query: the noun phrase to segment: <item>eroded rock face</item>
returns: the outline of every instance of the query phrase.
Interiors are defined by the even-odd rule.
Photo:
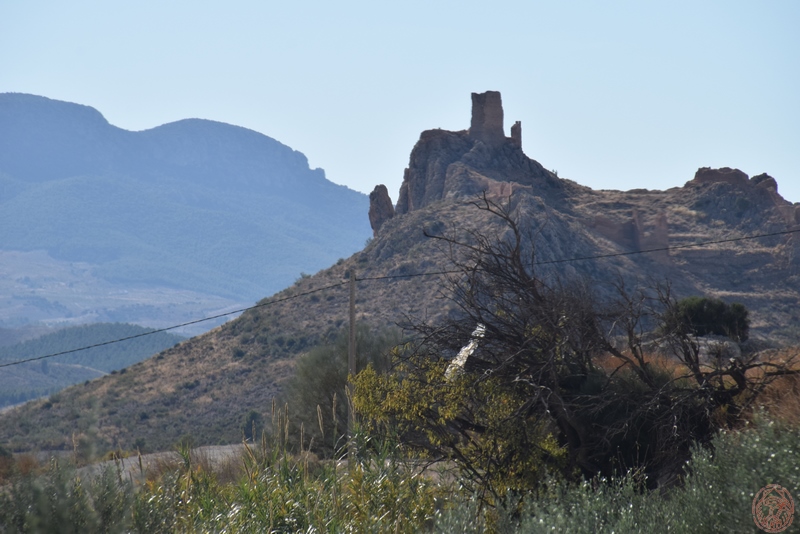
[[[734,185],[747,185],[749,179],[748,175],[738,169],[734,169],[726,167],[715,169],[707,167],[701,167],[696,173],[694,178],[686,185],[695,184],[700,184],[722,182],[728,183]]]
[[[772,177],[765,173],[763,173],[752,177],[750,181],[753,185],[773,191],[777,193],[778,187],[777,181]]]
[[[512,125],[511,130],[511,138],[513,142],[516,146],[521,147],[522,145],[522,130],[521,121],[516,121],[514,125]]]
[[[393,217],[395,213],[394,207],[389,196],[388,191],[385,185],[381,184],[376,186],[369,196],[370,203],[369,212],[369,219],[373,232],[376,237],[380,228],[385,222]]]
[[[764,232],[763,228],[800,225],[800,206],[786,201],[777,193],[777,181],[765,173],[751,178],[736,168],[700,168],[685,187],[661,191],[638,189],[627,191],[593,190],[559,178],[525,155],[521,148],[521,124],[515,123],[508,138],[502,134],[502,107],[499,92],[472,95],[473,113],[470,129],[461,131],[430,130],[423,132],[413,149],[394,213],[404,215],[449,199],[474,200],[485,194],[490,200],[504,202],[512,198],[534,197],[554,213],[574,218],[575,224],[583,227],[598,247],[625,253],[647,252],[642,257],[664,269],[678,268],[676,262],[693,262],[714,273],[711,278],[742,280],[761,265],[781,262],[795,266],[800,264],[800,234],[785,237],[780,252],[745,257],[712,248],[682,248],[688,243],[736,235],[746,236]],[[539,251],[547,251],[563,238],[559,235]],[[591,245],[574,255],[592,256]]]
[[[752,212],[749,208],[759,206],[758,210],[761,214],[766,209],[774,209],[781,213],[787,224],[792,225],[800,223],[797,212],[797,207],[786,201],[778,192],[778,183],[774,178],[764,172],[751,178],[741,170],[725,167],[718,169],[704,167],[697,170],[694,178],[685,184],[685,188],[692,190],[700,189],[706,191],[703,195],[708,197],[702,201],[706,205],[710,203],[715,205],[714,217],[733,224],[740,217]]]
[[[500,194],[513,190],[511,183],[534,187],[538,193],[557,192],[563,187],[562,183],[538,163],[524,155],[521,146],[521,122],[516,122],[511,131],[511,137],[506,137],[503,130],[503,113],[500,93],[495,91],[472,94],[472,118],[469,130],[456,132],[441,130],[429,130],[422,133],[419,140],[413,149],[400,191],[396,210],[396,214],[404,214],[443,199],[455,197],[473,197],[485,191],[491,194]]]
[[[430,130],[422,133],[420,139],[412,150],[409,163],[409,167],[405,170],[403,182],[400,189],[396,213],[401,214],[420,208],[445,197],[444,184],[448,167],[469,151],[474,143],[465,132],[451,132],[443,130]]]
[[[630,218],[622,221],[601,215],[597,215],[586,225],[602,236],[621,246],[628,251],[639,251],[646,250],[660,261],[668,261],[669,257],[666,250],[669,245],[669,226],[666,212],[660,211],[646,223],[637,208],[632,208]]]
[[[694,178],[686,184],[687,186],[720,183],[725,183],[738,186],[754,186],[766,191],[777,194],[778,190],[778,185],[776,180],[768,174],[764,173],[749,178],[747,174],[738,169],[734,169],[726,167],[715,169],[705,167],[701,167],[696,173]]]

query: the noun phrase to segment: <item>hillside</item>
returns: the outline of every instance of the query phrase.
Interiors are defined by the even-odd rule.
[[[136,325],[100,323],[66,328],[15,344],[0,347],[0,365],[18,361],[104,343],[115,339],[133,338],[123,342],[100,346],[60,356],[56,359],[43,359],[23,364],[3,367],[0,373],[0,408],[43,396],[53,394],[68,386],[93,379],[111,372],[115,372],[173,346],[185,338],[164,332],[141,336],[150,330]]]
[[[39,321],[74,323],[116,321],[164,326],[247,305],[290,284],[303,272],[314,272],[360,248],[369,234],[368,222],[361,215],[367,208],[367,196],[327,181],[322,169],[309,169],[306,156],[260,133],[226,124],[196,119],[184,120],[135,133],[112,126],[94,108],[23,94],[0,94],[0,260],[5,272],[0,281],[0,326],[9,327]]]
[[[770,344],[797,342],[800,317],[795,305],[800,295],[798,235],[787,233],[756,239],[741,239],[754,235],[798,230],[798,208],[778,195],[776,180],[764,174],[751,178],[736,169],[700,169],[684,186],[667,190],[596,191],[559,177],[525,155],[517,142],[521,129],[509,139],[503,131],[499,93],[494,102],[473,98],[473,122],[469,130],[454,132],[436,130],[424,131],[411,154],[397,206],[387,210],[379,187],[373,195],[370,216],[376,235],[362,251],[294,284],[232,321],[129,368],[124,375],[107,376],[67,390],[48,404],[32,403],[0,416],[0,441],[17,450],[33,448],[69,448],[73,431],[101,448],[142,446],[152,450],[166,448],[189,433],[199,445],[240,440],[242,420],[251,409],[267,414],[272,399],[292,372],[295,357],[315,344],[330,339],[346,325],[348,307],[347,274],[353,268],[359,279],[356,303],[358,320],[373,326],[419,321],[434,323],[456,312],[443,288],[443,275],[411,276],[449,268],[448,250],[423,233],[464,235],[471,230],[502,239],[503,229],[492,216],[476,208],[475,202],[484,192],[490,200],[507,205],[533,234],[537,257],[544,278],[579,277],[587,281],[600,299],[613,294],[615,285],[623,281],[628,287],[670,281],[677,297],[704,294],[744,303],[752,312],[751,337]],[[685,246],[718,241],[701,247]]]

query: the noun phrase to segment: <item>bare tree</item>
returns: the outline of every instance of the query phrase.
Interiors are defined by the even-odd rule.
[[[570,478],[616,475],[634,469],[647,475],[650,487],[673,482],[695,443],[706,444],[718,428],[735,425],[772,379],[792,373],[791,362],[763,361],[757,355],[726,361],[701,361],[698,340],[686,331],[658,328],[677,304],[668,286],[629,290],[621,280],[616,284],[618,297],[612,302],[599,302],[589,280],[539,275],[534,244],[537,231],[522,227],[510,208],[483,197],[475,206],[502,222],[498,236],[485,231],[430,235],[448,248],[457,273],[449,277],[445,290],[460,310],[460,316],[444,324],[415,324],[419,344],[399,360],[397,373],[380,381],[364,379],[357,388],[362,413],[398,427],[406,442],[439,458],[452,459],[475,486],[499,497],[506,491],[534,488],[548,471]],[[659,364],[654,346],[669,354]],[[452,373],[452,361],[458,361],[464,373]]]

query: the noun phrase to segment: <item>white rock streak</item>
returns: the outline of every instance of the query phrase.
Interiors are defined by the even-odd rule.
[[[479,323],[471,335],[470,341],[460,350],[458,354],[450,363],[445,372],[445,378],[449,380],[454,376],[462,372],[468,358],[477,348],[480,340],[485,335],[485,325]]]

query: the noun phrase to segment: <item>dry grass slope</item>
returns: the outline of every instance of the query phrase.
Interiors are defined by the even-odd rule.
[[[167,448],[189,434],[197,445],[231,443],[241,440],[243,417],[252,409],[264,414],[293,370],[294,359],[313,346],[332,339],[347,322],[348,296],[346,284],[295,298],[289,298],[323,287],[343,283],[353,268],[359,278],[356,306],[359,321],[378,327],[413,321],[434,322],[457,311],[441,290],[442,276],[401,277],[449,268],[448,251],[422,233],[498,232],[496,222],[472,204],[476,197],[455,195],[387,221],[364,250],[290,286],[239,318],[117,374],[75,386],[44,402],[31,403],[0,416],[0,441],[15,450],[72,449],[74,441],[85,445],[87,455],[111,448],[157,450]],[[771,198],[754,196],[743,204],[741,191],[722,183],[677,188],[666,191],[594,191],[569,183],[565,190],[570,195],[554,203],[540,196],[532,186],[494,187],[497,202],[509,202],[534,234],[538,261],[547,262],[632,251],[615,232],[630,222],[635,211],[644,246],[658,230],[659,220],[665,213],[670,246],[790,229],[785,214],[773,206]],[[670,280],[678,297],[701,293],[744,303],[751,311],[753,337],[773,343],[800,339],[800,316],[796,308],[800,290],[796,236],[789,235],[652,254],[623,255],[596,260],[542,264],[543,277],[586,277],[601,298],[612,294],[619,279],[630,285]]]

